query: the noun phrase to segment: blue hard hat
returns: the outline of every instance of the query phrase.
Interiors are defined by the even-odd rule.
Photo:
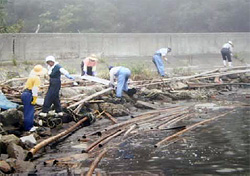
[[[114,66],[109,66],[108,68],[110,71],[113,67]]]

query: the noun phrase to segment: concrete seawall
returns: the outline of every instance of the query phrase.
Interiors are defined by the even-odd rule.
[[[152,56],[156,50],[162,47],[172,47],[172,55],[212,54],[219,54],[222,45],[229,40],[233,41],[235,46],[234,51],[240,53],[250,53],[250,33],[170,33],[162,33],[158,34],[142,33],[130,33],[132,34],[124,33],[119,34],[111,33],[98,33],[96,34],[0,34],[0,61],[10,60],[14,57],[18,60],[32,60],[43,59],[48,55],[53,55],[61,59],[74,58],[81,58],[93,53],[101,54],[106,57],[135,57]]]

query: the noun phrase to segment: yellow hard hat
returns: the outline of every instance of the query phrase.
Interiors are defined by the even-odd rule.
[[[41,75],[45,74],[47,70],[41,65],[35,65],[32,71],[30,72],[33,74],[37,75]]]

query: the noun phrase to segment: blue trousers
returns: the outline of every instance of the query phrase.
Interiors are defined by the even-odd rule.
[[[122,67],[121,68],[118,72],[117,75],[117,84],[116,97],[122,97],[122,92],[124,91],[128,91],[128,78],[130,77],[131,73],[131,72],[128,68]]]
[[[165,76],[164,68],[164,64],[162,59],[160,55],[156,54],[153,56],[153,62],[155,65],[159,74],[162,76]]]
[[[21,99],[24,106],[24,111],[23,109],[24,115],[24,130],[28,131],[33,127],[34,113],[34,106],[31,104],[32,100],[32,92],[30,91],[24,91],[21,96]]]
[[[45,97],[43,106],[42,111],[42,112],[47,113],[50,109],[51,105],[54,104],[55,111],[58,113],[58,112],[62,112],[62,110],[59,97],[59,93],[61,86],[61,80],[56,78],[50,78],[50,84],[47,93]]]

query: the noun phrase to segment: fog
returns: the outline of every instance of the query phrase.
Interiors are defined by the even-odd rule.
[[[11,30],[17,30],[14,32],[22,32],[33,33],[36,31],[40,33],[130,33],[191,33],[214,32],[250,32],[250,0],[160,0],[1,0],[0,19],[1,32],[11,32]]]

